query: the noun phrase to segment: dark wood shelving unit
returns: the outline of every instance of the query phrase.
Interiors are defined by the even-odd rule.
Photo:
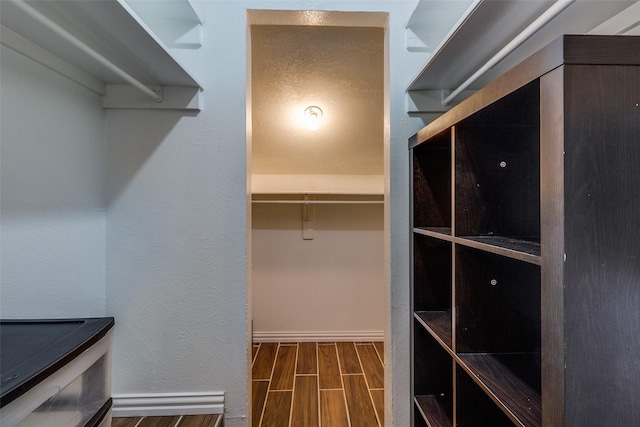
[[[412,210],[412,280],[411,289],[412,385],[414,426],[498,426],[547,427],[597,425],[640,425],[640,365],[637,361],[640,345],[640,175],[640,36],[580,36],[564,35],[440,117],[410,139]]]

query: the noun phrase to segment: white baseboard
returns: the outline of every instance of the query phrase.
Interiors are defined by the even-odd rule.
[[[211,392],[197,393],[178,393],[174,394],[156,393],[113,395],[113,407],[112,411],[113,417],[167,416],[182,415],[217,414],[224,414],[224,392]]]
[[[361,342],[384,341],[384,331],[357,331],[335,332],[263,332],[253,331],[253,341],[256,342],[348,342],[352,341],[357,342]]]

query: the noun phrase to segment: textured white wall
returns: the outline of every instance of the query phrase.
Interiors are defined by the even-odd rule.
[[[226,426],[247,425],[247,240],[245,112],[245,47],[246,13],[241,2],[215,2],[195,3],[205,22],[203,48],[184,52],[184,64],[201,82],[204,88],[204,109],[197,114],[168,111],[109,111],[106,118],[108,187],[106,259],[107,263],[107,313],[118,319],[114,335],[113,394],[225,391]]]
[[[383,205],[315,205],[314,240],[302,240],[302,205],[253,205],[252,256],[252,289],[254,333],[296,333],[319,332],[331,334],[367,332],[382,333],[385,327],[385,302],[383,212]]]
[[[104,114],[98,97],[64,78],[2,46],[0,53],[1,128],[0,143],[0,316],[4,318],[46,318],[103,316],[105,312],[105,268],[104,159]]]
[[[205,21],[203,48],[176,53],[204,85],[204,109],[198,115],[184,115],[178,112],[138,111],[111,111],[107,113],[108,164],[107,259],[107,313],[118,318],[114,344],[114,393],[206,391],[226,391],[226,426],[247,426],[247,380],[248,292],[246,170],[246,75],[247,9],[311,9],[390,12],[389,36],[390,68],[390,122],[391,145],[387,144],[389,209],[386,215],[390,237],[391,268],[387,273],[392,286],[386,297],[391,320],[386,330],[391,331],[387,356],[393,361],[386,380],[393,379],[394,403],[387,416],[396,426],[409,425],[408,242],[408,162],[407,139],[419,126],[406,120],[404,88],[425,58],[407,53],[404,46],[404,26],[415,5],[415,1],[198,1],[192,2]]]

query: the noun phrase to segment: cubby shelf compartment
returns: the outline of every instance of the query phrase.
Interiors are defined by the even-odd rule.
[[[420,145],[413,150],[412,164],[413,168],[413,222],[415,227],[423,227],[436,228],[441,232],[451,234],[451,186],[452,132],[448,130],[435,137],[429,143]]]
[[[414,358],[414,372],[413,385],[415,392],[415,397],[421,396],[426,398],[417,399],[417,403],[430,403],[427,405],[419,405],[421,415],[414,413],[414,419],[423,419],[428,426],[432,426],[431,420],[453,420],[453,380],[454,364],[452,355],[424,328],[419,324],[418,320],[414,319],[414,330],[413,343],[417,353],[421,358]],[[445,426],[452,426],[450,422],[445,424]]]
[[[431,427],[451,427],[452,423],[443,409],[435,396],[431,395],[419,395],[414,398],[414,402],[426,426]]]
[[[540,242],[540,134],[539,81],[534,81],[468,117],[455,126],[455,236],[501,236],[505,238],[492,240],[494,244],[508,243],[512,239],[534,242]]]
[[[492,399],[481,385],[470,377],[467,370],[465,370],[463,362],[458,361],[456,368],[456,405],[458,409],[456,412],[456,425],[467,427],[513,427],[513,421]]]
[[[414,316],[423,327],[446,349],[453,354],[452,351],[452,319],[450,313],[443,311],[433,311],[429,312],[424,311],[420,312],[415,312]]]
[[[506,362],[511,366],[528,365],[527,360],[538,356],[529,354],[505,354],[501,355],[483,354],[470,354],[458,354],[460,364],[468,374],[482,389],[486,391],[489,395],[516,425],[526,427],[540,426],[542,417],[540,392],[535,390],[531,387],[502,362]]]

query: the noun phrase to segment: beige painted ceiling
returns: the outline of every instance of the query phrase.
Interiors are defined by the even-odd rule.
[[[274,25],[251,25],[252,53],[252,174],[321,174],[344,175],[383,175],[384,77],[384,33],[382,28],[364,27]],[[304,109],[311,105],[319,106],[324,112],[318,131],[311,131],[304,126],[302,119]]]

